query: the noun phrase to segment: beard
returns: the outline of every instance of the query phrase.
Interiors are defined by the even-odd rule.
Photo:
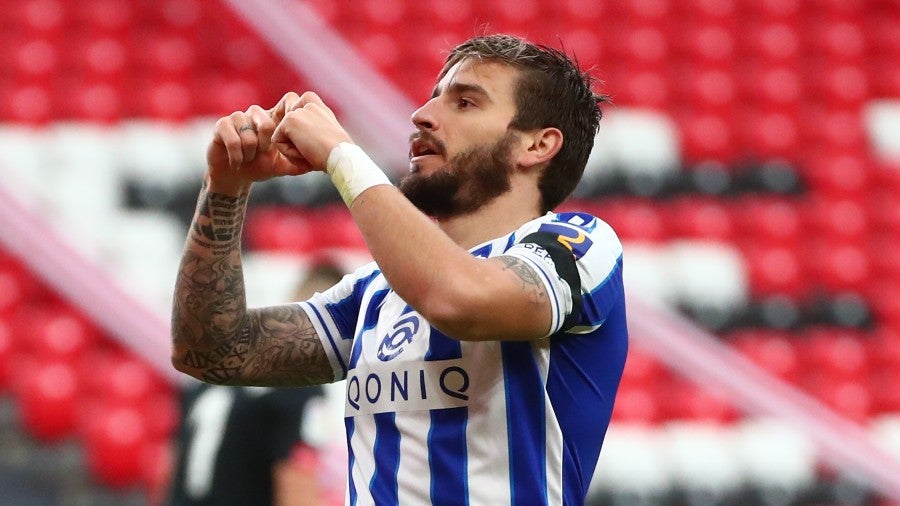
[[[493,144],[475,146],[453,156],[446,165],[427,175],[417,172],[409,174],[400,181],[399,189],[417,208],[427,215],[436,218],[449,218],[469,214],[476,211],[496,198],[510,190],[511,186],[511,176],[514,170],[510,154],[511,148],[517,137],[510,131]],[[440,148],[443,153],[443,145],[436,143]],[[425,137],[430,134],[422,133]]]

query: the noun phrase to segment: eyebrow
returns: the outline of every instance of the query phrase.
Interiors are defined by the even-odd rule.
[[[480,95],[489,101],[490,101],[490,95],[483,87],[476,84],[452,82],[445,91],[448,93],[457,94],[476,94]],[[432,98],[437,97],[440,93],[439,87],[436,86],[433,91]]]

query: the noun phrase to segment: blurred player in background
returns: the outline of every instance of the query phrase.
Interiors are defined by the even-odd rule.
[[[322,435],[331,429],[323,425],[340,423],[340,416],[331,416],[319,388],[296,388],[232,387],[198,383],[185,389],[182,396],[182,423],[177,434],[176,453],[166,504],[173,506],[228,505],[329,506],[343,505],[345,469],[344,455],[330,451],[330,440]],[[310,268],[293,296],[294,300],[303,300],[334,285],[345,273],[333,262],[319,261]],[[322,461],[336,458],[342,461],[334,463]]]
[[[219,120],[207,154],[208,170],[179,270],[173,310],[173,363],[179,370],[206,381],[223,384],[316,385],[346,378],[346,429],[349,448],[349,499],[352,504],[407,505],[583,504],[610,418],[627,351],[621,244],[609,225],[586,213],[552,213],[578,184],[593,144],[605,98],[592,90],[592,78],[561,52],[505,35],[477,37],[457,46],[449,55],[430,100],[413,113],[409,173],[397,189],[351,138],[316,93],[288,94],[271,110],[255,106]],[[240,255],[241,228],[251,183],[279,176],[299,175],[313,170],[325,170],[346,202],[375,260],[324,292],[302,303],[247,309]]]

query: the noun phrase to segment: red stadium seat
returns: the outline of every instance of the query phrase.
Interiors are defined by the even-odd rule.
[[[15,357],[15,343],[13,339],[11,327],[4,318],[0,318],[0,394],[6,393],[10,385],[10,377],[11,365]]]
[[[315,249],[314,228],[312,220],[302,212],[278,208],[256,208],[248,215],[244,229],[248,248],[266,251],[279,252],[308,253]]]
[[[85,438],[85,450],[88,467],[92,476],[100,483],[115,488],[126,488],[139,484],[142,477],[144,450],[148,441],[146,427],[142,416],[136,408],[113,406],[94,413]]]
[[[663,110],[672,103],[671,81],[670,77],[661,72],[653,70],[631,72],[626,72],[614,80],[610,79],[610,86],[614,86],[612,93],[616,102],[636,107],[644,107],[659,110]]]
[[[14,64],[13,71],[19,80],[25,82],[32,81],[43,82],[55,75],[59,75],[63,68],[63,63],[59,53],[56,41],[45,38],[35,38],[18,42],[14,55]]]
[[[868,52],[866,35],[859,24],[855,22],[839,20],[840,21],[819,25],[813,45],[813,49],[821,52],[829,60],[830,64],[862,62]]]
[[[77,22],[84,25],[88,31],[124,35],[126,30],[135,22],[134,2],[118,0],[84,0],[79,2],[71,4],[73,9],[72,15]]]
[[[740,122],[741,144],[745,150],[755,153],[757,157],[765,159],[789,159],[801,144],[800,129],[797,118],[776,110],[765,111],[755,110],[747,114]]]
[[[673,201],[671,210],[673,217],[671,221],[674,229],[673,234],[680,237],[711,240],[723,242],[733,242],[735,238],[735,226],[732,215],[722,202],[713,198],[703,198],[685,197]]]
[[[43,360],[55,360],[74,364],[79,361],[86,351],[92,349],[101,339],[98,329],[82,315],[66,304],[44,304],[21,313],[19,317],[20,322],[19,329],[31,353]]]
[[[795,26],[780,20],[772,22],[763,21],[759,24],[752,24],[741,39],[742,50],[747,54],[753,55],[760,59],[763,64],[768,66],[777,65],[793,66],[797,61],[801,48],[800,35]]]
[[[798,341],[805,375],[817,378],[819,374],[835,379],[862,381],[869,375],[869,357],[862,333],[852,330],[822,327],[810,329],[802,332]]]
[[[760,196],[746,196],[738,199],[731,208],[737,228],[737,237],[759,245],[768,245],[775,244],[795,247],[801,240],[804,225],[800,207],[793,200],[784,198],[772,198]]]
[[[731,333],[728,338],[732,345],[758,366],[781,379],[791,383],[796,383],[800,376],[801,366],[800,353],[797,348],[796,341],[787,331],[750,329]]]
[[[617,423],[654,425],[662,422],[662,414],[658,398],[660,397],[654,390],[638,386],[627,386],[623,385],[618,390],[612,414],[612,422]]]
[[[744,5],[755,14],[765,19],[792,22],[803,12],[800,0],[762,0],[748,3]]]
[[[20,27],[33,34],[39,33],[45,35],[56,33],[63,29],[67,22],[68,11],[66,7],[69,3],[56,0],[27,0],[20,3],[16,10],[19,15],[18,22]]]
[[[865,241],[871,230],[869,215],[865,206],[857,200],[848,198],[834,199],[812,198],[806,204],[803,210],[803,221],[807,233],[814,234],[830,242],[846,241],[861,244]]]
[[[682,134],[682,149],[685,159],[690,162],[709,160],[728,162],[732,161],[735,155],[735,148],[736,144],[733,129],[733,122],[730,117],[720,114],[697,114],[693,112],[682,114],[678,121],[681,126]]]
[[[44,442],[57,442],[74,434],[77,425],[79,388],[77,375],[74,366],[68,362],[50,361],[32,361],[28,368],[17,369],[23,376],[17,395],[19,403],[19,412],[22,423],[30,435]]]
[[[769,245],[749,243],[742,248],[748,272],[750,291],[755,297],[762,297],[776,295],[785,295],[795,300],[799,300],[808,294],[811,288],[808,283],[809,277],[808,267],[800,260],[802,252],[788,246],[773,244]]]
[[[856,154],[819,148],[818,152],[811,155],[805,162],[800,165],[804,179],[808,182],[810,189],[814,194],[826,199],[850,198],[860,201],[864,200],[871,187],[871,176],[866,159]]]
[[[625,241],[632,240],[637,240],[653,242],[659,242],[665,240],[668,236],[668,231],[659,206],[639,200],[630,200],[624,199],[613,202],[603,202],[597,211],[599,216],[616,230],[620,238]]]
[[[686,33],[680,34],[684,46],[682,50],[686,59],[694,64],[702,66],[717,66],[728,67],[734,63],[737,46],[734,35],[730,27],[716,24],[690,26]]]
[[[848,291],[862,294],[874,279],[874,268],[865,248],[861,245],[852,241],[842,240],[819,240],[813,242],[808,253],[811,275],[822,287],[830,293],[836,293]]]

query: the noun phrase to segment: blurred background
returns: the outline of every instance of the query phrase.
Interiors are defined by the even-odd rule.
[[[180,417],[177,397],[183,381],[169,366],[168,315],[177,262],[205,167],[205,150],[216,118],[256,103],[269,108],[287,91],[316,90],[395,181],[405,172],[410,112],[428,97],[445,56],[454,45],[478,33],[508,32],[566,50],[603,82],[598,89],[612,96],[584,179],[565,208],[590,211],[610,223],[624,241],[633,343],[590,498],[594,505],[900,505],[900,56],[900,4],[894,0],[337,0],[3,0],[0,15],[0,492],[4,504],[148,504],[165,488],[168,447]],[[330,254],[349,270],[368,260],[364,244],[328,179],[314,175],[259,184],[253,191],[244,233],[249,303],[259,305],[286,301],[315,258]]]

